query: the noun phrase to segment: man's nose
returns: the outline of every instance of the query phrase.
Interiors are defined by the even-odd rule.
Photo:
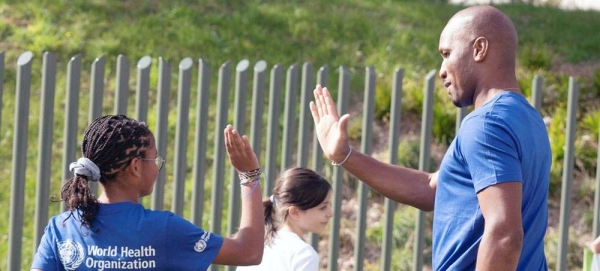
[[[446,68],[445,70],[443,63],[440,68],[439,75],[439,77],[443,80],[445,80],[447,76]]]

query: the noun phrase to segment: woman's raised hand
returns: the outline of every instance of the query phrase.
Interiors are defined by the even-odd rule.
[[[259,168],[258,160],[251,146],[247,136],[243,136],[239,134],[237,130],[234,129],[232,125],[228,125],[224,130],[225,142],[226,150],[228,154],[231,165],[239,172],[247,172]]]

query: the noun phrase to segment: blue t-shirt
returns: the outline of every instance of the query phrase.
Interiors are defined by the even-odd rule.
[[[127,203],[101,204],[93,225],[99,231],[95,233],[88,228],[81,226],[79,213],[69,218],[70,212],[63,213],[52,218],[46,228],[40,244],[34,258],[31,268],[39,268],[45,271],[58,270],[206,270],[216,256],[223,242],[223,237],[205,231],[186,220],[168,211],[157,211],[145,209],[142,205],[128,202]]]
[[[544,236],[547,228],[548,212],[547,200],[551,161],[551,150],[545,125],[539,114],[522,95],[510,92],[502,92],[488,102],[465,117],[456,136],[446,153],[440,166],[435,201],[433,224],[433,270],[474,270],[479,246],[484,230],[484,220],[476,194],[487,187],[506,182],[522,182],[522,198],[521,209],[524,237],[522,249],[518,264],[517,270],[547,270],[546,260],[544,254]]]

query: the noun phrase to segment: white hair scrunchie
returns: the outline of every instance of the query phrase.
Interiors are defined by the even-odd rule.
[[[81,157],[76,162],[72,162],[69,167],[69,170],[79,175],[85,176],[90,181],[97,181],[101,178],[100,170],[96,164],[92,161],[85,157]]]
[[[276,202],[274,195],[271,195],[269,198],[271,203],[275,204]]]

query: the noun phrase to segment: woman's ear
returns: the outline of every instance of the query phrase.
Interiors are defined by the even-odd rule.
[[[126,169],[127,169],[127,171],[134,176],[138,177],[141,176],[142,170],[142,162],[143,162],[140,158],[136,157],[134,157],[129,163],[129,164]]]
[[[473,57],[476,62],[480,62],[484,60],[487,55],[487,54],[489,47],[489,41],[484,37],[479,37],[474,41],[473,46]]]

